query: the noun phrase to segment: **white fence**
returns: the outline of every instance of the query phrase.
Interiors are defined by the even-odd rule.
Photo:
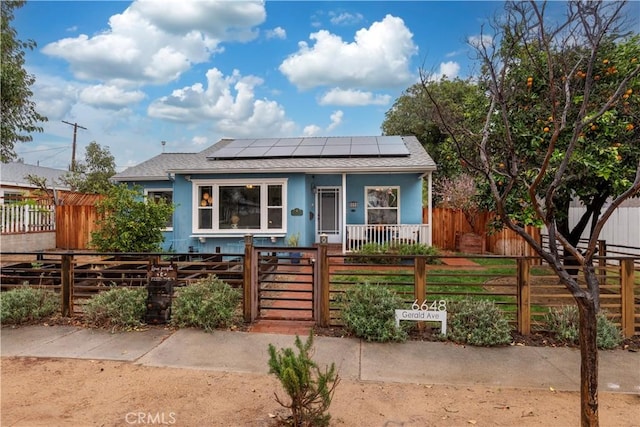
[[[2,234],[17,233],[24,233],[48,231],[55,231],[55,206],[32,205],[10,204],[2,204],[0,207],[0,231]]]
[[[347,234],[346,251],[358,251],[364,244],[371,243],[383,244],[386,243],[404,243],[409,244],[418,243],[430,245],[429,224],[404,224],[396,225],[392,224],[376,225],[346,225]]]

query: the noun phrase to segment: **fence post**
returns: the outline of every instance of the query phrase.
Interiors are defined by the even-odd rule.
[[[414,259],[415,264],[414,269],[414,281],[415,285],[414,290],[414,298],[418,300],[418,304],[421,305],[426,298],[426,258],[423,256],[415,256]]]
[[[319,251],[319,278],[320,288],[319,292],[320,302],[319,306],[320,308],[320,327],[328,327],[330,324],[330,290],[329,269],[328,248],[328,237],[325,233],[320,236]]]
[[[621,279],[621,327],[624,338],[629,338],[633,336],[635,332],[635,318],[634,314],[635,309],[634,286],[634,263],[633,259],[623,259],[621,262],[621,269],[620,273]]]
[[[527,258],[518,258],[517,263],[517,322],[518,332],[524,335],[529,335],[531,331],[530,291],[530,269],[531,261]]]
[[[252,322],[252,313],[253,309],[252,304],[253,300],[252,295],[253,294],[252,290],[253,252],[253,235],[244,235],[245,250],[243,264],[243,314],[245,322]]]
[[[62,306],[62,317],[72,317],[73,313],[73,254],[63,254],[61,261],[61,282],[62,288],[61,292]]]
[[[414,259],[414,297],[417,301],[417,305],[422,305],[426,298],[426,258],[423,256],[415,256]],[[425,327],[425,322],[418,322],[418,329],[422,331]]]

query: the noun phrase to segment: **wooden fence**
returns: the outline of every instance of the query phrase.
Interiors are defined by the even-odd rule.
[[[98,215],[95,206],[83,205],[64,205],[60,206],[56,206],[56,248],[61,249],[73,249],[77,250],[88,249],[91,236],[91,232],[96,231],[96,222]]]
[[[489,224],[495,215],[488,212],[481,212],[476,219],[476,230],[483,230],[483,251],[489,253],[513,256],[531,256],[536,255],[531,247],[516,233],[509,229],[504,229],[494,233],[489,233]],[[433,214],[432,239],[433,245],[441,249],[456,251],[458,248],[457,241],[462,234],[472,232],[473,230],[461,210],[442,208],[433,208]],[[540,230],[535,227],[527,227],[527,231],[539,242],[541,238]],[[427,222],[428,214],[426,207],[423,211],[423,222]]]
[[[550,308],[576,304],[572,296],[548,267],[535,258],[479,255],[471,259],[453,255],[445,257],[382,255],[364,257],[360,255],[328,254],[326,244],[318,248],[299,248],[307,253],[317,250],[319,290],[313,298],[319,298],[319,312],[315,320],[322,325],[340,326],[340,312],[339,295],[359,283],[368,283],[388,287],[401,295],[409,305],[414,301],[453,301],[468,298],[494,301],[519,333],[526,334],[544,328],[544,317]],[[243,313],[250,313],[255,302],[251,296],[257,279],[251,273],[257,271],[258,259],[253,259],[248,245],[244,254],[118,254],[59,253],[2,254],[1,287],[2,291],[25,286],[46,287],[61,294],[63,315],[81,314],[83,305],[89,297],[117,286],[145,286],[147,282],[147,267],[150,261],[160,259],[161,266],[171,263],[177,266],[177,286],[186,286],[194,280],[214,274],[236,287],[243,287]],[[601,305],[610,319],[619,326],[626,337],[640,334],[640,267],[633,264],[639,257],[609,257],[603,267],[598,267],[601,293],[600,297]],[[295,274],[296,266],[285,262],[286,270],[273,276]],[[466,264],[450,263],[452,259],[464,259]],[[288,283],[274,283],[275,289],[280,289]]]
[[[24,204],[10,203],[0,205],[0,231],[4,234],[29,233],[55,230],[55,209],[51,206],[36,204]]]

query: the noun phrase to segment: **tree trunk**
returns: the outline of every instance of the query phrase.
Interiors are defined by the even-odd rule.
[[[586,298],[576,298],[579,311],[579,338],[581,357],[581,427],[595,427],[599,426],[598,402],[598,359],[597,336],[597,322],[595,306],[593,300]]]

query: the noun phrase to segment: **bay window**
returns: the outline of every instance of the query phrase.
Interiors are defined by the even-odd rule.
[[[267,232],[268,231],[284,232],[286,181],[282,180],[262,179],[264,180],[194,180],[194,212],[193,231],[202,233],[211,232],[223,232],[244,234],[248,230]]]

